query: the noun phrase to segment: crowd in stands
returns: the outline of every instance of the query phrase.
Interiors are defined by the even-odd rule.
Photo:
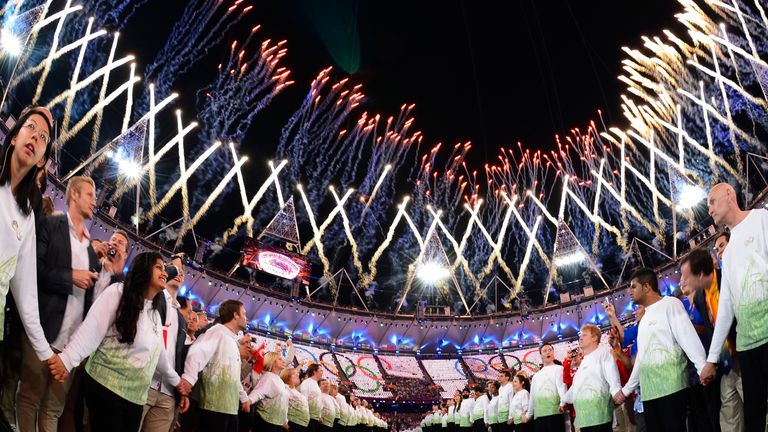
[[[0,149],[0,416],[1,426],[25,432],[62,430],[121,431],[312,431],[343,430],[361,432],[385,430],[391,427],[363,396],[393,398],[400,391],[383,377],[423,380],[422,365],[444,400],[419,423],[422,430],[563,431],[575,428],[581,431],[765,431],[768,386],[768,210],[740,210],[734,189],[725,183],[714,186],[708,194],[709,212],[717,226],[729,228],[715,239],[717,256],[702,248],[691,251],[680,261],[680,298],[661,295],[655,271],[638,268],[632,275],[628,292],[637,308],[635,325],[624,326],[609,303],[604,305],[612,326],[606,334],[593,324],[582,326],[577,347],[565,352],[562,345],[541,344],[537,355],[497,373],[452,359],[409,360],[386,357],[392,370],[382,370],[374,357],[352,354],[324,359],[324,349],[257,337],[246,332],[248,319],[243,304],[235,299],[222,302],[213,321],[179,293],[185,274],[183,253],[165,260],[159,252],[138,253],[123,272],[131,242],[129,234],[117,229],[107,242],[92,241],[87,227],[96,207],[96,184],[88,176],[71,177],[66,186],[66,211],[58,213],[43,200],[44,168],[52,148],[53,117],[47,108],[34,107],[23,110]],[[475,375],[488,382],[469,386]],[[491,356],[477,357],[489,365]]]

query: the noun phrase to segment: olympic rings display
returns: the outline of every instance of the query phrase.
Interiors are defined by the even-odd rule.
[[[382,387],[378,377],[373,379],[376,384],[375,388],[371,389],[364,389],[357,385],[357,390],[366,393],[375,393],[379,391]],[[358,365],[361,371],[367,372],[368,376],[376,376],[376,374],[365,366]],[[348,372],[351,367],[355,367],[353,363],[351,363],[345,368],[345,372],[349,378]]]

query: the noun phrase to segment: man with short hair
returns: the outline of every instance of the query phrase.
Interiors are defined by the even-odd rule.
[[[760,209],[745,211],[739,207],[735,190],[727,183],[720,183],[711,189],[708,196],[709,213],[717,226],[730,228],[730,239],[722,257],[722,277],[718,307],[718,312],[706,365],[700,376],[702,383],[707,384],[715,377],[716,365],[734,319],[736,320],[736,345],[737,357],[742,374],[745,428],[749,431],[763,431],[766,425],[766,403],[768,399],[768,322],[768,243],[768,210]]]
[[[94,284],[98,278],[100,267],[97,256],[90,244],[90,236],[85,222],[93,217],[96,204],[95,184],[91,178],[80,176],[69,179],[66,190],[67,214],[47,216],[40,219],[37,228],[37,273],[40,320],[46,338],[54,352],[61,352],[72,335],[82,322],[92,302]],[[75,375],[71,373],[64,382],[58,382],[51,378],[47,363],[39,361],[28,339],[24,337],[22,341],[22,365],[17,407],[18,426],[22,432],[39,430],[43,432],[56,431],[59,419],[63,412],[67,395]]]
[[[600,344],[601,334],[600,329],[591,323],[582,327],[579,338],[579,346],[583,357],[573,377],[573,384],[560,401],[560,406],[564,408],[567,403],[573,403],[576,413],[575,426],[582,431],[599,432],[611,432],[614,409],[613,400],[617,403],[622,403],[620,377],[616,362],[608,347]]]
[[[718,261],[722,264],[723,256],[725,250],[727,246],[730,241],[730,233],[727,231],[722,231],[716,236],[714,241],[715,249]]]
[[[184,275],[182,259],[182,255],[174,255],[171,259],[171,263],[177,268],[177,275],[167,281],[160,306],[160,314],[163,321],[163,336],[165,356],[170,366],[180,374],[184,373],[184,365],[188,349],[186,345],[187,323],[181,311],[181,305],[176,299],[179,290],[184,281]],[[186,404],[180,407],[181,411],[185,411],[189,400],[180,397],[174,388],[170,387],[163,381],[161,373],[157,370],[149,387],[147,402],[144,407],[141,430],[145,432],[167,432],[171,430],[177,415],[177,406],[179,402]]]
[[[321,420],[323,403],[321,398],[322,393],[319,384],[322,379],[323,372],[317,363],[312,363],[307,368],[306,373],[306,377],[301,383],[298,389],[308,400],[310,415],[310,421],[307,429],[312,432],[318,431]]]
[[[694,292],[693,301],[695,309],[702,318],[704,330],[702,341],[706,349],[710,346],[714,329],[714,325],[717,319],[720,292],[721,274],[715,267],[709,251],[698,247],[682,258],[680,266],[681,280],[685,280],[689,289]],[[735,336],[735,326],[731,326],[731,334],[722,350],[718,366],[723,376],[714,381],[715,388],[705,393],[719,398],[717,404],[708,400],[708,404],[712,407],[719,406],[717,410],[708,410],[712,414],[718,414],[721,431],[743,431],[743,401],[739,391],[742,387],[740,371],[732,359],[733,341],[732,336]],[[716,239],[716,243],[726,237],[721,235]]]
[[[630,280],[629,293],[634,303],[644,306],[645,310],[644,319],[639,323],[638,342],[638,353],[630,378],[622,390],[624,396],[629,396],[639,384],[642,389],[644,414],[648,430],[655,431],[676,431],[685,430],[686,409],[680,409],[688,404],[688,379],[687,368],[689,358],[699,372],[704,368],[706,356],[700,340],[680,300],[674,297],[662,297],[659,290],[657,276],[653,270],[642,268],[635,271]],[[619,398],[618,402],[623,402],[623,398]]]
[[[220,323],[213,326],[198,338],[196,342],[189,348],[179,389],[183,394],[188,394],[200,375],[200,406],[199,423],[201,430],[233,432],[238,431],[237,414],[240,407],[247,412],[251,409],[248,396],[243,388],[240,379],[241,360],[239,353],[238,333],[246,329],[248,319],[243,304],[236,300],[226,300],[219,307],[218,311]]]
[[[130,240],[127,233],[124,230],[116,229],[108,242],[102,242],[97,245],[92,244],[94,249],[102,264],[102,268],[97,280],[94,285],[93,290],[93,301],[110,285],[124,280],[124,274],[123,272],[130,249]]]
[[[334,428],[334,424],[336,416],[336,404],[331,392],[331,382],[325,379],[321,379],[319,382],[319,386],[322,394],[322,409],[320,429],[322,431],[332,431]]]
[[[530,398],[527,413],[523,413],[523,423],[533,418],[537,432],[564,432],[564,422],[563,415],[560,410],[560,401],[565,395],[567,389],[563,381],[563,366],[555,364],[554,348],[550,343],[544,343],[539,348],[543,366],[533,377],[531,381]]]

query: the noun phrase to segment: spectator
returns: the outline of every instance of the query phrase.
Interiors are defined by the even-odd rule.
[[[228,432],[236,432],[238,407],[242,407],[243,411],[250,412],[250,403],[240,381],[240,369],[241,363],[237,333],[246,330],[247,318],[242,302],[234,300],[226,300],[218,308],[220,323],[216,324],[203,334],[189,349],[180,386],[181,394],[189,393],[193,385],[197,382],[199,372],[201,381],[199,407],[199,424],[202,430],[216,430]]]
[[[92,246],[100,260],[102,268],[94,285],[93,290],[93,298],[94,300],[110,285],[124,280],[123,270],[130,250],[130,240],[127,233],[124,230],[116,229],[108,242],[98,242],[95,240],[91,242]]]
[[[514,392],[514,396],[510,402],[510,414],[513,425],[514,432],[532,432],[534,425],[528,421],[526,413],[528,412],[530,403],[530,382],[527,376],[522,372],[518,372],[515,376],[512,382]]]
[[[279,375],[288,388],[288,427],[290,432],[305,432],[309,423],[309,404],[307,399],[297,388],[299,384],[299,368],[285,368]]]
[[[309,432],[317,432],[320,422],[322,407],[321,391],[318,384],[322,377],[322,371],[317,363],[313,363],[308,366],[306,372],[306,377],[301,383],[298,390],[307,398],[310,412],[310,420],[308,426]]]
[[[19,368],[18,358],[15,354],[19,351],[18,346],[8,346],[5,328],[5,317],[7,293],[11,292],[17,308],[26,338],[34,349],[35,362],[44,362],[54,355],[41,326],[38,305],[35,220],[32,207],[34,194],[39,193],[35,180],[38,172],[44,167],[50,155],[52,146],[51,133],[53,129],[53,117],[48,109],[40,107],[31,107],[22,111],[17,122],[6,135],[0,155],[0,236],[0,261],[6,270],[0,273],[0,373],[0,405],[3,416],[12,421]]]
[[[255,407],[253,430],[278,432],[288,425],[289,393],[283,381],[279,376],[285,368],[285,363],[280,353],[276,352],[270,352],[265,355],[264,364],[264,371],[259,381],[249,395],[250,404]]]
[[[472,412],[470,420],[473,426],[473,432],[484,432],[484,421],[485,411],[488,405],[489,400],[483,388],[479,386],[475,386],[473,390],[474,398],[474,402],[472,406]]]
[[[161,255],[155,252],[144,252],[134,258],[124,284],[115,284],[107,288],[60,355],[55,355],[48,363],[54,378],[62,382],[68,373],[88,356],[83,383],[85,399],[89,409],[89,425],[93,431],[110,430],[135,432],[139,427],[143,406],[146,402],[148,389],[155,370],[158,364],[165,380],[172,385],[179,385],[180,378],[168,364],[162,347],[161,324],[156,297],[165,287],[167,277]]]
[[[530,402],[527,406],[526,412],[522,415],[523,422],[534,421],[538,432],[564,432],[564,420],[560,407],[560,403],[567,390],[563,380],[563,367],[555,364],[554,349],[550,343],[544,343],[539,348],[543,366],[533,377],[530,388]]]
[[[726,231],[721,231],[723,232],[718,233],[714,240],[716,256],[721,265],[723,261],[723,255],[726,248],[730,241],[730,232]]]
[[[486,388],[491,398],[486,409],[484,421],[485,423],[486,431],[490,426],[494,432],[499,432],[498,423],[498,404],[499,400],[498,395],[498,383],[493,381],[489,381]]]
[[[681,407],[687,406],[688,393],[687,364],[686,356],[692,361],[698,371],[703,370],[706,359],[703,347],[680,301],[673,297],[662,297],[659,290],[656,274],[650,269],[639,269],[634,272],[630,280],[629,292],[633,302],[645,306],[645,315],[639,326],[637,359],[628,382],[615,402],[623,404],[624,396],[629,396],[639,384],[642,388],[645,420],[649,430],[658,431],[679,431],[685,429],[685,411]]]
[[[179,374],[183,374],[185,361],[188,350],[186,343],[187,327],[186,321],[181,311],[181,305],[176,299],[180,288],[184,281],[184,271],[181,255],[174,255],[171,260],[170,271],[175,271],[176,275],[167,281],[166,287],[160,300],[159,310],[163,326],[163,348],[170,366]],[[178,403],[183,402],[188,403],[188,399],[183,399],[174,389],[163,383],[159,369],[154,376],[148,394],[148,401],[144,407],[142,425],[141,430],[145,432],[168,432],[174,424],[178,414],[177,407],[185,411],[189,406],[179,407]]]
[[[95,183],[88,177],[72,177],[67,185],[66,194],[67,214],[42,217],[37,225],[37,239],[38,297],[41,323],[47,340],[54,352],[61,352],[88,313],[93,297],[93,288],[101,268],[97,255],[90,243],[90,237],[85,220],[92,219],[95,206]],[[23,431],[34,431],[37,427],[42,432],[57,431],[59,418],[63,413],[68,392],[78,371],[74,371],[60,384],[50,377],[48,365],[35,360],[37,356],[28,338],[22,338],[22,366],[17,405],[18,426]]]
[[[734,189],[729,184],[722,183],[713,187],[708,195],[709,212],[717,226],[730,228],[730,240],[722,255],[722,277],[717,317],[706,365],[700,376],[702,383],[706,385],[715,377],[717,363],[734,319],[736,320],[736,344],[737,358],[742,371],[745,429],[749,431],[764,430],[766,422],[766,402],[768,398],[768,316],[768,244],[768,210],[760,209],[745,211],[740,209]]]
[[[579,340],[580,352],[576,351],[573,357],[579,363],[573,378],[573,383],[559,405],[563,406],[567,403],[573,403],[576,412],[575,421],[575,426],[583,432],[612,432],[611,424],[613,416],[613,403],[611,395],[615,398],[619,397],[621,388],[619,373],[614,359],[608,348],[600,345],[601,334],[598,327],[589,323],[581,329]]]
[[[499,378],[500,387],[498,393],[498,429],[503,432],[511,431],[511,427],[507,423],[510,417],[509,414],[509,403],[514,393],[512,382],[513,376],[510,371],[505,370],[500,373]]]

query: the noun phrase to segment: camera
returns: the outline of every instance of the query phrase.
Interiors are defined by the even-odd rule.
[[[110,257],[115,257],[117,253],[117,249],[116,248],[112,246],[108,246],[108,248],[107,252]]]
[[[167,280],[169,281],[177,277],[179,273],[179,269],[174,265],[172,264],[168,264],[166,265],[165,266],[165,271],[167,274]]]

